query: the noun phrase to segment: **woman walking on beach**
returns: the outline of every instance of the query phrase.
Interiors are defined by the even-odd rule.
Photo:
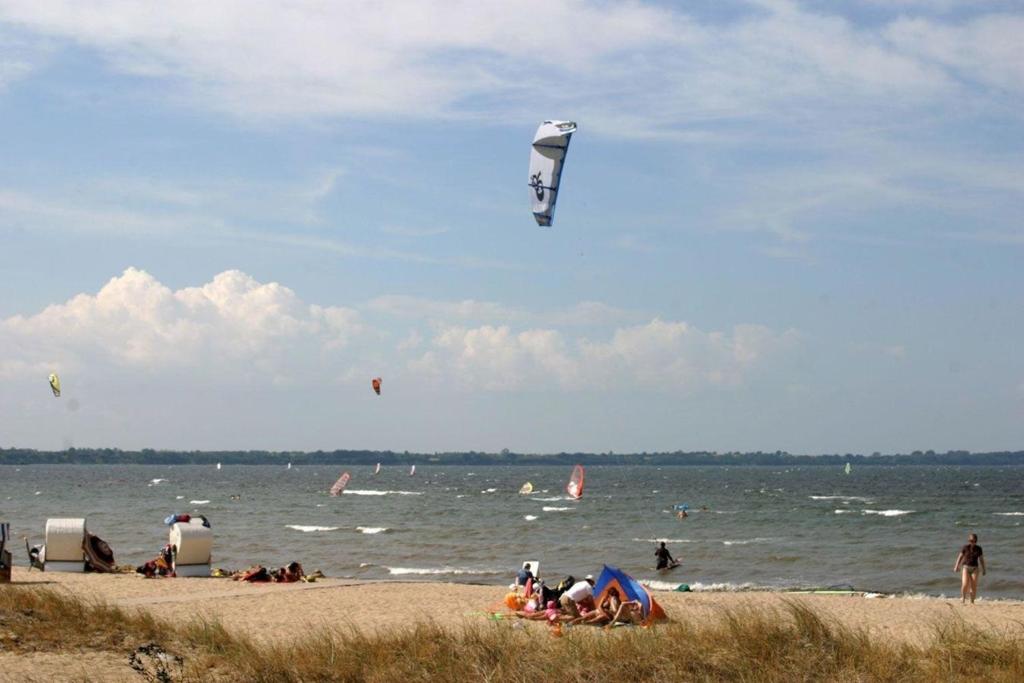
[[[962,586],[961,591],[962,603],[966,604],[969,595],[972,604],[974,604],[977,593],[979,576],[978,571],[983,576],[986,572],[985,562],[981,546],[977,544],[977,534],[971,533],[968,538],[968,543],[962,547],[958,555],[953,572],[962,571]]]

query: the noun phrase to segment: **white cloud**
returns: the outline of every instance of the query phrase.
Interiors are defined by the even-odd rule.
[[[303,302],[295,292],[277,282],[261,283],[240,271],[224,271],[203,285],[172,290],[144,271],[130,268],[93,294],[83,293],[34,314],[0,319],[0,376],[25,380],[43,376],[52,370],[68,374],[78,386],[110,374],[156,377],[185,388],[200,386],[213,379],[258,384],[363,384],[368,368],[392,368],[395,375],[407,367],[407,388],[423,383],[503,392],[535,388],[540,382],[568,390],[590,389],[615,393],[635,386],[687,393],[711,386],[735,386],[797,342],[796,332],[777,332],[758,325],[737,325],[730,333],[701,331],[686,323],[655,320],[645,324],[611,328],[587,337],[571,333],[572,316],[556,325],[514,328],[511,324],[462,325],[457,321],[467,314],[501,314],[500,304],[435,305],[431,337],[425,340],[419,319],[411,319],[398,296],[399,305],[373,309],[384,321],[371,327],[357,309],[340,305],[323,306]],[[587,301],[572,310],[588,321],[607,314],[605,305]],[[553,314],[522,314],[522,319],[543,319]],[[410,300],[422,309],[425,300]],[[388,338],[402,340],[391,344],[381,343]]]
[[[62,304],[55,304],[32,316],[16,316],[0,321],[0,337],[5,348],[20,349],[21,358],[10,359],[22,365],[8,368],[7,372],[36,370],[44,364],[81,371],[93,366],[125,368],[145,373],[161,373],[190,367],[200,374],[210,372],[269,377],[273,381],[291,381],[298,374],[312,372],[322,355],[345,347],[354,336],[364,332],[357,313],[350,308],[303,304],[291,290],[276,283],[261,284],[240,271],[224,271],[202,286],[171,290],[144,271],[131,268],[111,280],[95,294],[80,294]]]
[[[543,116],[536,101],[537,74],[544,74],[545,112],[567,110],[594,130],[629,136],[667,135],[694,141],[716,139],[721,133],[708,123],[763,119],[804,128],[925,105],[957,95],[959,75],[966,69],[983,84],[1020,91],[1019,16],[982,18],[965,25],[901,18],[886,26],[860,26],[838,15],[809,11],[792,2],[767,2],[729,22],[705,22],[683,11],[643,2],[600,3],[581,0],[525,0],[514,3],[447,2],[293,2],[285,5],[236,2],[156,4],[104,1],[43,0],[0,4],[0,17],[30,33],[64,38],[101,52],[117,71],[176,83],[199,104],[247,117],[324,116],[533,119]]]
[[[509,326],[450,327],[440,331],[432,341],[432,349],[410,362],[410,369],[414,372],[465,387],[507,391],[552,384],[568,390],[596,389],[613,392],[624,388],[643,387],[675,392],[692,392],[712,386],[736,386],[742,383],[749,371],[774,356],[798,344],[799,336],[794,330],[779,333],[760,325],[738,325],[730,334],[702,331],[682,322],[668,322],[656,319],[648,323],[615,330],[608,340],[569,339],[560,331],[549,329],[530,329],[515,333]]]

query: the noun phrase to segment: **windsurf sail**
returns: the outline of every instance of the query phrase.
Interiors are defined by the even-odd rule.
[[[381,463],[378,462],[376,465],[374,472],[375,475],[379,474],[379,473],[381,469]]]
[[[221,470],[222,466],[223,465],[219,462],[217,463],[216,464],[216,468],[218,471]]]
[[[339,478],[330,489],[330,496],[336,496],[340,495],[350,480],[350,474],[347,472],[343,472]]]
[[[51,373],[49,376],[49,383],[54,397],[60,397],[61,393],[61,383],[59,378],[57,374]]]
[[[518,492],[523,495],[530,495],[533,491],[533,486],[531,482],[525,482],[522,486]]]
[[[852,469],[850,464],[851,463],[847,462],[844,469],[846,475],[850,474]]]
[[[571,136],[577,129],[576,123],[567,121],[544,121],[537,129],[531,148],[529,171],[529,183],[532,208],[536,222],[541,226],[551,226],[557,201],[563,165]]]
[[[416,469],[416,465],[414,463],[411,467],[409,474],[411,476],[413,476],[415,473]]]
[[[373,389],[377,395],[380,395],[381,393],[382,378],[379,377],[372,379],[371,384]]]
[[[584,488],[584,468],[580,465],[576,465],[574,468],[566,489],[569,495],[574,499],[578,499],[582,497]]]
[[[286,469],[290,470],[292,468],[292,464],[290,461],[288,464],[287,462],[287,467]]]

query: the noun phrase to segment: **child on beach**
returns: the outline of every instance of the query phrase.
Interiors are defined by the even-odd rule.
[[[974,532],[968,536],[968,543],[961,548],[956,560],[953,572],[962,571],[962,584],[961,591],[962,603],[966,604],[968,596],[972,605],[975,601],[978,587],[979,569],[983,576],[986,572],[985,562],[981,546],[977,544],[977,536]]]

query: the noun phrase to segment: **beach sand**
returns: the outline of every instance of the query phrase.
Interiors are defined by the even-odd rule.
[[[130,609],[150,610],[156,617],[176,622],[200,618],[220,621],[228,630],[259,639],[279,639],[285,630],[302,635],[310,629],[355,627],[365,631],[391,630],[427,620],[448,627],[489,623],[485,611],[498,608],[508,587],[426,582],[374,582],[327,579],[311,584],[252,584],[212,578],[145,579],[136,575],[42,573],[15,568],[14,584],[53,588],[88,600],[95,600]],[[920,598],[866,598],[861,595],[801,595],[765,592],[721,593],[688,593],[656,592],[655,596],[673,620],[700,621],[713,619],[731,609],[784,609],[788,601],[799,601],[822,615],[854,628],[862,628],[881,639],[925,643],[940,625],[960,618],[973,627],[989,631],[1024,635],[1024,601],[984,601],[963,607],[958,599]],[[0,651],[0,680],[72,680],[86,663],[94,676],[107,680],[129,679],[132,673],[125,663],[96,653],[91,661],[51,654],[13,657]]]

